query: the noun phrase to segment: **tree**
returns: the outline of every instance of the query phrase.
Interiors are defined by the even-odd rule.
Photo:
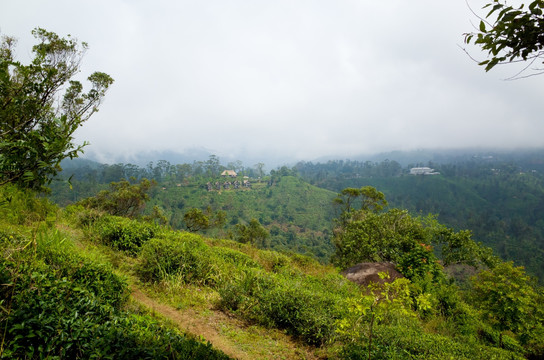
[[[472,279],[473,283],[472,293],[474,302],[477,304],[486,320],[500,332],[499,346],[503,347],[503,334],[506,330],[516,334],[527,333],[538,326],[542,327],[543,319],[539,305],[542,298],[531,284],[531,278],[525,274],[524,267],[515,267],[512,262],[503,262],[491,270],[481,272]]]
[[[353,188],[346,188],[333,200],[334,204],[340,206],[342,215],[341,220],[347,220],[352,214],[358,210],[366,212],[369,211],[377,213],[383,210],[388,204],[383,193],[371,186],[364,186],[359,189]],[[360,204],[359,209],[354,206],[358,203]]]
[[[102,190],[95,196],[84,199],[79,202],[83,206],[104,211],[112,215],[119,216],[123,216],[133,218],[139,215],[144,208],[146,202],[149,198],[148,192],[152,187],[156,185],[156,181],[150,181],[144,178],[137,184],[131,185],[129,181],[124,180],[110,183],[110,190]]]
[[[71,37],[63,38],[52,32],[37,28],[31,32],[39,43],[32,48],[33,59],[29,65],[25,65],[16,60],[14,56],[16,41],[13,37],[3,36],[0,46],[0,184],[16,183],[24,187],[43,190],[60,169],[60,163],[62,159],[78,157],[86,143],[77,146],[73,142],[73,133],[97,111],[106,91],[114,81],[108,74],[96,72],[87,77],[92,87],[87,93],[83,93],[83,86],[79,81],[71,80],[79,71],[81,60],[87,48],[87,43],[80,43]]]
[[[544,57],[544,17],[543,12],[544,0],[534,0],[525,9],[525,4],[515,7],[507,4],[506,0],[494,0],[486,4],[483,8],[491,8],[484,18],[480,17],[478,31],[465,34],[465,44],[473,42],[487,52],[489,59],[479,62],[479,65],[485,66],[485,70],[489,71],[498,64],[509,63],[523,61],[528,61],[528,65],[512,78],[519,78],[522,73]],[[528,76],[544,73],[544,68],[532,68],[533,73]]]
[[[192,208],[185,213],[184,216],[185,225],[188,231],[195,232],[208,229],[210,226],[210,222],[209,217],[204,214],[203,211],[197,208]]]
[[[254,165],[254,166],[256,170],[259,175],[259,177],[261,180],[264,175],[264,169],[263,171],[265,164],[260,162]]]
[[[253,218],[248,225],[242,224],[237,224],[236,227],[237,237],[237,241],[244,243],[249,243],[253,245],[257,245],[262,247],[266,245],[265,242],[269,236],[269,232],[262,226],[258,220]]]
[[[214,212],[210,206],[208,206],[205,211],[195,208],[189,209],[184,215],[184,219],[185,225],[188,231],[192,232],[196,232],[213,228],[222,229],[226,222],[226,211],[220,210]]]
[[[415,316],[415,313],[411,310],[412,302],[412,295],[410,289],[410,280],[403,278],[392,281],[385,281],[381,283],[371,283],[361,294],[359,298],[349,298],[347,302],[347,310],[344,317],[336,322],[337,326],[336,332],[347,344],[347,348],[360,346],[364,339],[367,338],[367,359],[371,360],[372,350],[372,343],[375,323],[384,322],[391,313],[407,317]],[[389,274],[381,272],[379,275],[381,279],[390,279]],[[426,297],[420,295],[416,301],[422,302]],[[358,351],[361,355],[357,358],[362,358],[362,351]]]
[[[334,230],[334,236],[333,240],[336,250],[331,260],[334,264],[344,269],[361,262],[377,262],[386,261],[398,264],[404,256],[420,246],[419,244],[427,244],[431,242],[430,233],[418,218],[413,218],[405,211],[397,209],[392,209],[383,213],[360,210],[353,213],[348,221],[339,224]]]

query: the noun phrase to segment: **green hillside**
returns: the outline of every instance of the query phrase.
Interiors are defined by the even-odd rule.
[[[306,164],[264,172],[262,162],[248,169],[239,161],[223,166],[214,154],[206,161],[173,165],[162,159],[143,168],[132,164],[103,165],[92,162],[71,162],[85,147],[74,143],[74,132],[96,112],[113,78],[98,71],[88,77],[92,89],[84,93],[82,84],[72,78],[80,71],[80,60],[88,45],[41,29],[32,31],[39,43],[31,49],[33,59],[29,65],[15,60],[15,39],[6,36],[1,39],[0,62],[1,87],[0,130],[0,359],[490,359],[536,359],[544,357],[544,289],[521,267],[495,256],[492,249],[476,241],[463,225],[469,225],[505,256],[521,261],[526,251],[534,253],[533,271],[542,260],[542,176],[508,163],[492,167],[477,162],[443,165],[444,177],[408,177],[398,162],[329,162],[325,166]],[[414,215],[425,210],[437,212],[456,227],[445,226],[433,216]],[[387,197],[413,211],[385,206]],[[374,270],[371,275],[353,272],[356,265]],[[379,189],[368,186],[373,180]]]
[[[408,174],[409,167],[404,169],[397,163],[386,161],[381,163],[341,162],[330,162],[326,164],[298,164],[297,168],[305,180],[321,187],[338,192],[347,187],[374,186],[385,194],[391,206],[406,209],[415,214],[437,214],[440,221],[458,230],[467,229],[472,231],[475,239],[491,247],[504,259],[513,260],[518,264],[525,266],[531,273],[544,280],[544,194],[544,177],[539,164],[534,156],[511,158],[503,154],[504,159],[470,158],[459,161],[450,160],[440,164],[430,164],[441,174],[433,176],[414,176]],[[385,171],[392,168],[396,171]]]
[[[225,189],[208,191],[204,182],[198,180],[182,186],[170,185],[158,186],[152,195],[150,206],[157,205],[164,209],[171,225],[176,229],[184,229],[183,214],[191,208],[207,209],[209,206],[213,212],[221,210],[226,213],[226,224],[223,228],[207,231],[207,235],[228,236],[236,224],[249,222],[253,218],[257,219],[270,233],[269,243],[267,247],[278,250],[294,251],[300,253],[312,254],[325,261],[332,252],[332,245],[330,241],[330,228],[333,216],[332,200],[336,193],[315,187],[296,177],[290,176],[282,176],[274,179],[272,184],[270,179],[252,183],[251,189]]]
[[[289,170],[284,168],[262,178],[258,177],[255,171],[246,170],[235,178],[220,177],[220,172],[226,168],[217,166],[214,171],[204,170],[200,164],[184,164],[174,166],[168,163],[159,161],[155,167],[141,168],[130,164],[102,165],[79,161],[67,163],[66,169],[52,185],[51,199],[61,206],[72,204],[108,188],[110,181],[116,181],[133,176],[133,183],[143,178],[155,179],[157,183],[149,193],[151,198],[147,207],[148,215],[156,205],[164,214],[168,222],[174,229],[186,230],[184,215],[191,209],[198,209],[212,216],[218,212],[224,212],[225,218],[224,224],[199,231],[207,236],[235,238],[237,224],[247,224],[253,219],[258,220],[270,234],[265,244],[259,246],[278,250],[311,255],[326,263],[333,251],[331,240],[331,228],[335,210],[331,205],[336,193],[309,184]],[[244,180],[250,183],[249,187],[243,186]],[[71,177],[71,189],[66,182]],[[238,187],[233,186],[235,181],[239,183]],[[225,187],[227,182],[232,184]]]
[[[1,358],[104,358],[127,359],[141,358],[204,359],[222,358],[257,359],[283,358],[296,359],[392,359],[522,359],[526,355],[541,353],[542,314],[532,312],[543,293],[528,286],[523,273],[507,264],[497,266],[501,271],[512,272],[524,290],[522,297],[535,297],[520,314],[531,314],[531,318],[517,318],[505,328],[495,325],[494,320],[487,318],[488,311],[476,306],[477,292],[487,284],[484,276],[463,292],[435,267],[433,278],[419,278],[407,267],[407,277],[391,283],[359,288],[339,274],[338,270],[301,255],[287,255],[241,243],[171,230],[156,223],[116,216],[79,205],[60,209],[30,192],[3,185],[0,189],[1,269],[2,275],[0,324],[3,330]],[[424,269],[427,265],[418,258],[433,255],[416,244],[425,240],[411,231],[404,240],[413,244],[414,266]],[[417,219],[406,218],[412,225],[423,230]]]

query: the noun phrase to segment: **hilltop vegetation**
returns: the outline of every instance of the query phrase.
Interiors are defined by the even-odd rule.
[[[379,162],[337,161],[316,164],[301,162],[291,169],[284,167],[265,174],[260,167],[246,168],[240,163],[232,164],[239,173],[238,179],[248,176],[253,188],[223,189],[223,183],[228,180],[219,175],[228,166],[220,165],[218,157],[211,156],[209,161],[174,165],[162,160],[143,168],[129,164],[104,165],[86,162],[70,164],[61,176],[65,179],[73,175],[71,192],[65,182],[53,182],[52,200],[63,206],[93,195],[108,187],[109,182],[133,177],[137,180],[144,178],[154,179],[159,182],[150,192],[149,215],[155,206],[162,211],[170,225],[176,229],[186,229],[184,215],[192,209],[198,209],[213,218],[223,211],[224,221],[221,226],[212,226],[199,232],[211,236],[237,238],[237,224],[248,225],[254,218],[271,234],[261,246],[313,255],[325,263],[335,251],[332,242],[332,221],[338,210],[330,205],[336,194],[348,187],[358,188],[369,184],[384,193],[391,207],[409,210],[412,215],[436,214],[440,222],[457,230],[470,230],[476,240],[490,247],[502,258],[524,266],[542,281],[544,275],[544,182],[541,152],[471,156],[461,155],[436,157],[440,162],[428,164],[441,174],[436,176],[414,176],[408,174],[410,167],[424,164],[412,162],[404,166],[397,162],[387,160]],[[207,191],[206,184],[220,182],[222,190]]]

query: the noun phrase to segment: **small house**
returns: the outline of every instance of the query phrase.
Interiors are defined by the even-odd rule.
[[[221,174],[221,176],[225,176],[236,177],[237,175],[237,173],[233,170],[224,170]]]

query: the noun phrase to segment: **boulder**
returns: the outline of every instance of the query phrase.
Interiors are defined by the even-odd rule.
[[[367,262],[365,263],[360,263],[343,271],[342,274],[344,276],[349,280],[363,286],[368,286],[371,282],[378,283],[391,282],[398,278],[402,278],[404,276],[396,270],[394,264],[386,262]],[[380,272],[388,273],[390,277],[389,279],[381,279],[379,275]]]

